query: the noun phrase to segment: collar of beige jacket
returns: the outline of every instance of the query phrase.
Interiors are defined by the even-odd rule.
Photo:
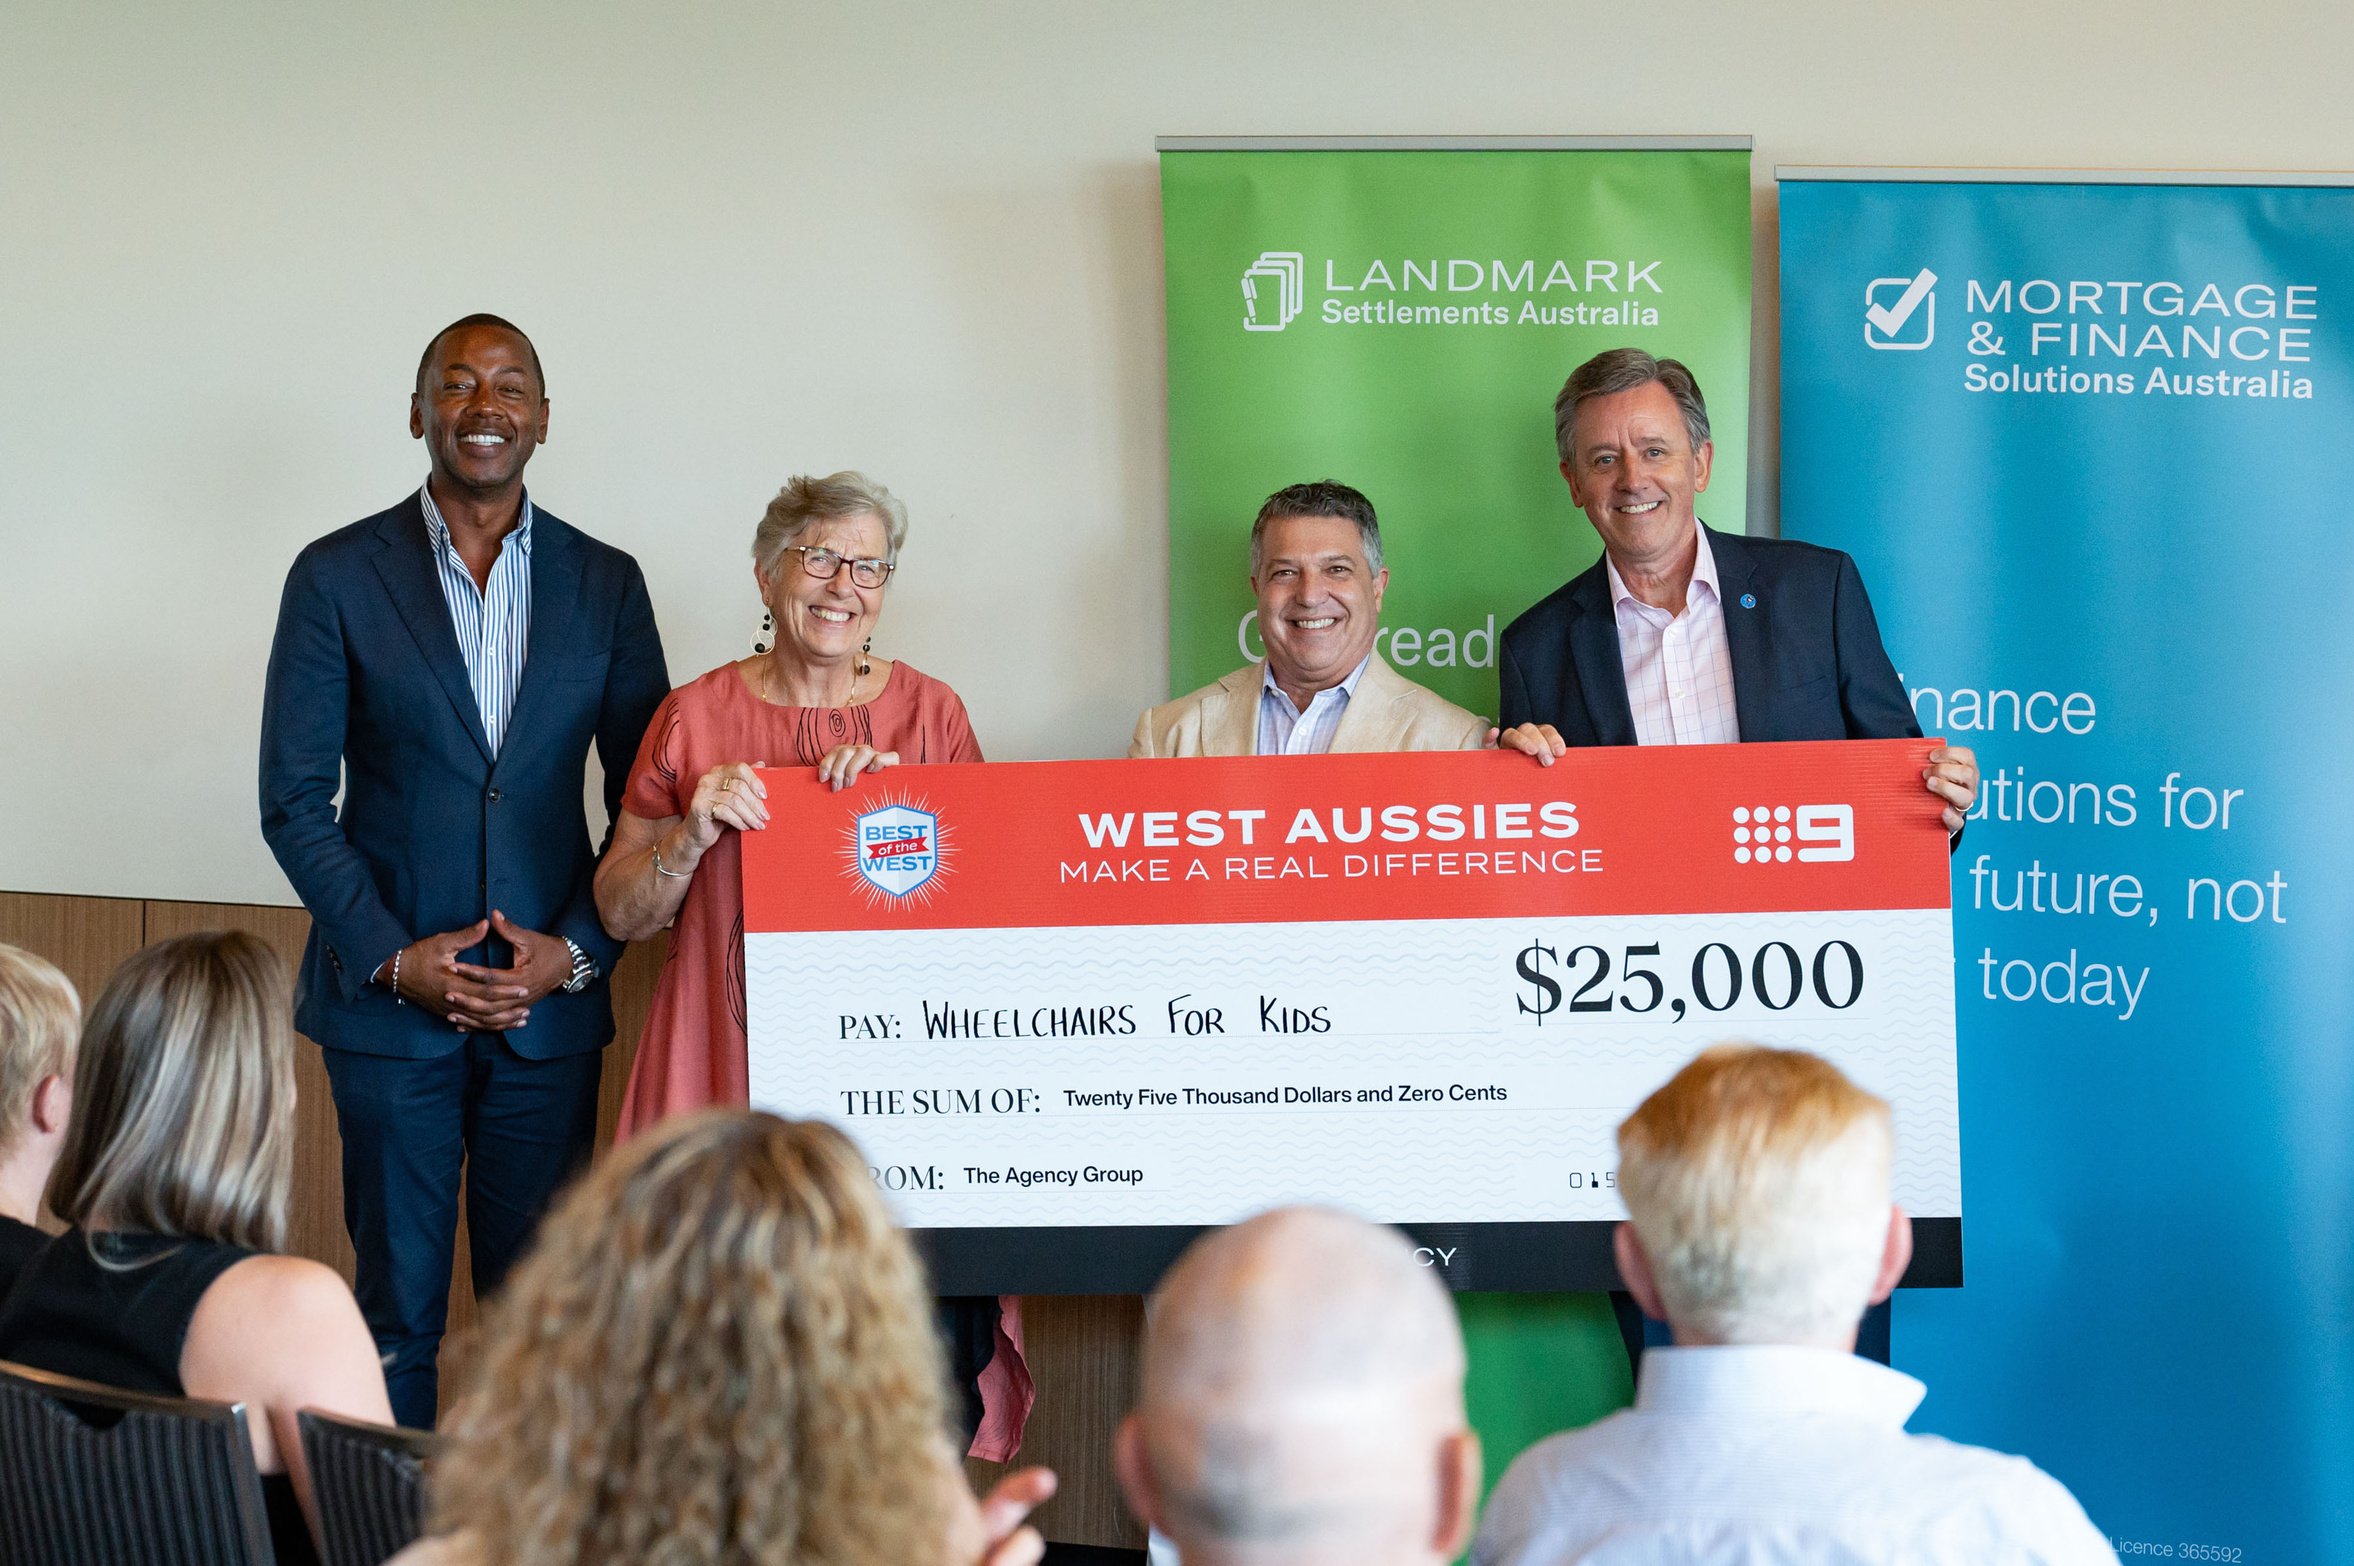
[[[1399,700],[1418,688],[1393,671],[1376,650],[1373,654],[1335,730],[1329,753],[1395,750],[1397,736],[1393,713]]]
[[[1257,721],[1264,666],[1261,662],[1248,665],[1221,680],[1219,694],[1206,703],[1201,716],[1201,754],[1215,756],[1248,756],[1256,754]]]
[[[1205,753],[1255,756],[1260,704],[1264,687],[1264,661],[1246,666],[1222,681],[1222,711],[1204,714]],[[1332,753],[1391,748],[1385,743],[1366,744],[1380,735],[1405,682],[1392,671],[1378,652],[1374,652],[1337,725],[1330,748]]]

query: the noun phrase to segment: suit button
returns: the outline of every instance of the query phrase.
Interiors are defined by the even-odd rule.
[[[488,790],[487,799],[493,803],[499,802],[502,796],[499,788],[493,787]]]

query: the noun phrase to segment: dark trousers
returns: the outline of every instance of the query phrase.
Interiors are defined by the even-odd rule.
[[[959,1456],[971,1445],[984,1414],[978,1379],[994,1359],[996,1335],[1001,1314],[998,1296],[982,1296],[937,1296],[937,1323],[948,1353],[951,1406],[950,1416],[962,1433]]]
[[[461,1174],[463,1168],[473,1287],[482,1299],[497,1289],[559,1187],[586,1163],[595,1138],[601,1051],[535,1061],[516,1054],[502,1035],[473,1033],[462,1047],[434,1060],[411,1060],[331,1049],[324,1050],[341,1134],[345,1221],[357,1254],[355,1294],[382,1357],[393,1414],[400,1425],[430,1430],[438,1414],[437,1357],[447,1324]]]

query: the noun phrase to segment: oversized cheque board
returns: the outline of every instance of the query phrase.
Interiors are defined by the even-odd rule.
[[[1820,1051],[1895,1106],[1895,1195],[1917,1218],[1914,1286],[1960,1283],[1960,1186],[1947,847],[1920,771],[1930,741],[1579,750],[1548,770],[1512,752],[900,767],[830,794],[805,771],[765,773],[773,824],[744,838],[751,1101],[836,1122],[856,1138],[947,1292],[1140,1292],[1197,1231],[1281,1202],[1323,1202],[1404,1227],[1459,1290],[1612,1287],[1616,1121],[1703,1045],[1736,1037]]]

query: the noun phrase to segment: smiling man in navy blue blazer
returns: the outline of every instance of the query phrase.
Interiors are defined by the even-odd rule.
[[[1550,765],[1571,747],[1921,737],[1920,726],[1884,648],[1858,572],[1847,554],[1795,541],[1759,539],[1709,529],[1696,517],[1696,497],[1707,488],[1713,453],[1704,398],[1684,365],[1628,347],[1599,353],[1572,373],[1554,405],[1560,471],[1606,547],[1602,560],[1517,618],[1499,641],[1500,743]],[[1978,769],[1971,749],[1947,746],[1930,752],[1923,783],[1940,800],[1948,834],[1958,834],[1977,794]],[[1632,1358],[1648,1337],[1664,1342],[1664,1324],[1644,1322],[1630,1295],[1612,1296]],[[1887,1363],[1890,1314],[1884,1302],[1865,1317],[1857,1351]]]
[[[1855,564],[1846,554],[1794,541],[1749,538],[1708,528],[1696,518],[1695,499],[1707,486],[1713,454],[1705,401],[1684,365],[1628,347],[1600,353],[1573,372],[1555,403],[1560,471],[1606,547],[1603,559],[1516,619],[1500,638],[1500,743],[1549,763],[1574,746],[1920,737],[1921,729],[1885,650]],[[1969,748],[1944,747],[1931,753],[1923,783],[1943,801],[1947,830],[1957,834],[1975,798],[1979,771]]]
[[[342,1139],[345,1216],[357,1254],[356,1294],[383,1355],[394,1414],[405,1426],[433,1425],[463,1161],[473,1283],[480,1295],[496,1289],[558,1185],[585,1161],[594,1139],[602,1050],[615,1031],[606,977],[623,948],[602,930],[591,893],[596,857],[583,802],[587,750],[598,749],[610,821],[643,731],[670,686],[646,587],[635,560],[533,507],[521,475],[549,427],[544,378],[534,345],[507,321],[472,315],[434,336],[419,367],[409,424],[430,458],[426,485],[393,507],[308,545],[288,575],[268,672],[261,759],[263,834],[313,919],[299,983],[297,1026],[323,1047]]]

